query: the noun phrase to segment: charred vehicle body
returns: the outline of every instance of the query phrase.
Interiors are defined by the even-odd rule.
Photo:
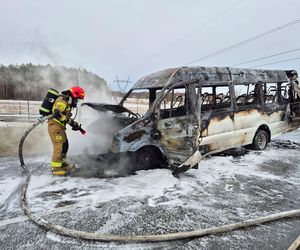
[[[203,156],[216,153],[237,147],[249,145],[255,150],[264,150],[272,138],[281,134],[298,128],[300,120],[300,86],[297,79],[297,72],[293,70],[265,70],[222,67],[182,67],[169,69],[154,73],[140,79],[124,97],[118,105],[91,103],[84,104],[101,111],[111,111],[117,115],[122,127],[113,137],[110,152],[116,155],[129,154],[134,155],[138,166],[143,169],[155,168],[160,164],[165,164],[179,172],[196,166]],[[149,108],[143,116],[133,112],[124,106],[125,101],[136,91],[148,92]]]

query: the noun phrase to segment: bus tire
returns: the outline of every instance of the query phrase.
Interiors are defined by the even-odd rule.
[[[255,135],[253,139],[252,145],[252,149],[257,150],[264,150],[267,146],[269,141],[269,137],[268,133],[264,130],[258,130]]]
[[[160,168],[163,163],[162,156],[160,150],[154,147],[146,147],[138,150],[135,155],[135,162],[136,164],[135,169],[138,170],[145,170],[157,168]]]

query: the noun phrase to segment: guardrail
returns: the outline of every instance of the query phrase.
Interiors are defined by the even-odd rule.
[[[36,120],[39,116],[39,108],[42,102],[38,101],[34,101],[12,100],[0,100],[0,120],[5,121],[14,121],[18,120],[25,121],[29,121]]]
[[[15,114],[22,115],[27,114],[25,115],[32,114],[38,114],[39,106],[40,108],[41,102],[39,101],[25,101],[19,100],[21,101],[11,100],[0,100],[0,114]]]
[[[40,101],[34,101],[12,100],[0,100],[0,121],[34,121],[38,119],[39,115],[39,108],[42,102]],[[148,100],[142,99],[129,98],[123,105],[132,111],[136,113],[144,114],[148,109]]]

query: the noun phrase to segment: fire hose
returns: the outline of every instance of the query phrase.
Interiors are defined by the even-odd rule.
[[[22,188],[21,198],[22,210],[27,215],[30,220],[45,230],[64,236],[80,239],[89,240],[110,242],[111,241],[127,243],[139,242],[142,243],[150,242],[169,241],[187,239],[200,237],[210,235],[224,233],[239,229],[255,226],[258,226],[264,223],[300,216],[300,209],[291,210],[273,214],[255,219],[250,219],[240,222],[226,225],[191,231],[186,231],[174,233],[170,233],[155,235],[116,235],[102,234],[94,232],[89,232],[71,229],[51,223],[42,218],[37,216],[32,213],[28,205],[27,198],[27,191],[31,177],[31,173],[26,166],[23,159],[23,144],[26,138],[33,129],[45,121],[52,118],[53,114],[43,118],[34,124],[25,132],[20,141],[19,146],[19,158],[21,166],[27,176]],[[299,247],[300,242],[295,248]]]

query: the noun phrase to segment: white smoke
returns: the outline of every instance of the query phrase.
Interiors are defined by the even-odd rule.
[[[67,134],[69,138],[69,150],[70,154],[76,154],[80,153],[84,150],[94,153],[100,153],[105,151],[110,147],[113,131],[117,130],[112,117],[107,114],[100,113],[86,106],[80,109],[80,102],[79,105],[79,111],[75,120],[81,122],[83,128],[87,130],[87,134],[84,136],[78,131],[74,132],[67,124]],[[96,86],[93,82],[93,75],[90,79],[86,70],[81,77],[80,69],[78,75],[78,82],[70,81],[68,75],[65,75],[63,67],[56,67],[56,70],[62,69],[59,75],[58,83],[65,83],[59,86],[60,89],[57,89],[54,82],[52,87],[60,91],[66,90],[75,85],[78,85],[85,89],[86,95],[85,102],[112,103],[113,100],[108,89],[104,84]],[[28,121],[25,123],[2,123],[0,130],[1,145],[0,148],[0,154],[16,153],[18,148],[18,144],[23,134],[31,125]],[[47,129],[46,121],[44,124],[39,126],[33,130],[26,140],[24,147],[24,153],[48,153],[50,157],[52,153],[52,144]],[[38,83],[48,88],[51,86],[51,79],[53,79],[53,71],[49,70],[51,68],[45,67],[37,73],[42,80]],[[16,82],[22,82],[22,78],[19,73],[15,75],[11,75],[11,78]],[[34,89],[36,83],[32,82],[28,88]],[[97,78],[99,84],[100,78]],[[93,126],[89,126],[91,123]]]
[[[94,110],[87,106],[84,106],[81,111],[82,113],[82,117],[80,121],[82,125],[82,128],[86,130],[86,134],[82,135],[79,131],[72,131],[70,128],[67,132],[69,139],[69,150],[70,154],[99,154],[108,152],[109,148],[110,148],[113,136],[119,129],[119,127],[115,121],[112,114],[105,113]]]

